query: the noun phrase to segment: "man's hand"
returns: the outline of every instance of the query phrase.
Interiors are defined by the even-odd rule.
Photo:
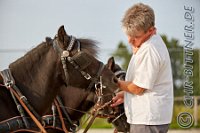
[[[113,102],[111,105],[111,107],[114,107],[119,105],[123,103],[124,101],[124,91],[121,91],[117,93],[115,97],[114,96],[112,100]]]

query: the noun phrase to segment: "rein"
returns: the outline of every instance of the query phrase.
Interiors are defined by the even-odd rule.
[[[90,120],[83,133],[86,133],[89,129],[97,116],[98,115],[100,110],[109,105],[112,103],[112,100],[108,102],[103,105],[101,105],[101,102],[103,94],[103,88],[105,88],[105,85],[104,87],[102,83],[102,79],[100,76],[100,83],[99,81],[96,85],[95,83],[95,89],[97,90],[95,90],[98,100],[97,98],[97,102],[94,107],[93,112],[92,111],[93,116]]]
[[[103,95],[102,90],[104,87],[101,81],[101,78],[99,84],[97,84],[95,85],[97,98],[98,98],[97,103],[96,103],[92,112],[93,116],[90,120],[83,133],[86,133],[89,129],[94,121],[96,117],[98,117],[100,110],[101,110],[107,106],[109,106],[112,102],[112,100],[111,100],[107,102],[102,105],[101,103],[102,97]],[[115,71],[115,75],[119,78],[122,78],[123,75],[123,78],[126,73],[126,72],[121,70],[116,72]],[[124,113],[121,114],[115,118],[112,122],[113,122],[120,118]],[[107,116],[108,118],[111,116]]]
[[[99,111],[106,107],[107,106],[108,106],[112,103],[112,99],[111,101],[109,101],[103,104],[104,105],[96,104],[95,108],[93,108],[92,112],[88,112],[79,110],[65,106],[60,106],[59,104],[59,107],[68,109],[73,110],[84,114],[88,114],[91,115],[82,123],[85,123],[81,125],[83,125],[88,121],[89,121],[87,127],[86,127],[84,132],[86,133],[93,123],[96,117],[100,117],[102,118],[102,114],[101,116],[99,116]],[[81,127],[80,125],[78,129],[75,129],[73,130],[78,131]],[[108,118],[111,116],[103,116],[103,118]],[[76,128],[79,126],[77,125],[75,125]],[[94,116],[91,118],[90,117],[90,116]],[[89,120],[90,118],[90,122]]]
[[[106,86],[103,86],[101,74],[104,68],[104,64],[101,62],[100,61],[99,68],[95,77],[93,77],[88,73],[84,71],[83,70],[91,64],[91,57],[87,54],[85,52],[81,51],[80,46],[81,46],[79,41],[74,38],[76,37],[71,36],[71,39],[69,44],[66,50],[64,50],[59,46],[59,42],[55,39],[53,41],[53,48],[61,54],[61,59],[66,80],[67,84],[69,81],[69,74],[67,68],[67,62],[68,62],[76,69],[77,69],[86,80],[91,80],[91,81],[87,89],[89,89],[90,90],[94,85],[96,89],[96,93],[98,97],[98,102],[97,100],[98,106],[101,101],[103,88],[106,88]],[[70,125],[75,127],[75,129],[71,128],[69,129],[73,132],[75,132],[77,125],[74,124],[70,118],[67,112],[64,108],[61,107],[62,110]],[[77,44],[77,52],[75,55],[71,56],[70,57],[70,53],[75,44]],[[59,104],[63,106],[61,100],[58,100]],[[60,118],[61,122],[62,120],[64,118]],[[64,125],[64,122],[62,122],[62,125]],[[100,110],[101,108],[97,109]],[[100,79],[99,81],[97,80]],[[111,103],[110,101],[109,104]],[[61,115],[63,114],[58,114]],[[65,126],[64,128],[66,129]],[[75,43],[76,42],[78,43]]]
[[[101,75],[100,78],[99,82],[95,84],[95,90],[97,98],[98,98],[96,103],[91,113],[83,111],[77,110],[73,108],[67,107],[62,104],[62,102],[60,103],[60,107],[65,110],[65,108],[86,114],[89,114],[90,116],[86,119],[82,125],[83,125],[88,121],[89,121],[84,131],[82,132],[85,133],[89,130],[89,129],[93,123],[96,117],[100,117],[102,118],[102,114],[101,116],[99,116],[99,112],[104,108],[107,106],[109,106],[112,102],[112,100],[111,100],[107,102],[102,105],[101,102],[103,96],[105,96],[102,92],[103,88],[105,88],[105,86],[103,86],[102,79]],[[119,79],[124,79],[126,72],[122,70],[118,70],[120,71],[116,71],[115,74]],[[125,112],[121,113],[115,118],[111,121],[112,123],[116,121],[118,119],[126,113],[123,113]],[[77,131],[76,128],[79,126],[75,125],[75,129],[70,131],[76,132],[81,128],[80,126]],[[107,115],[103,114],[103,118],[110,118],[111,116],[109,115],[105,116]],[[94,117],[90,118],[91,115]],[[69,116],[68,114],[65,116]]]

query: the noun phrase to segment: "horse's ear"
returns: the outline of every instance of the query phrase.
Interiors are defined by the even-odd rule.
[[[114,66],[115,66],[115,62],[114,57],[110,57],[107,62],[108,69],[113,70]]]
[[[52,41],[52,40],[50,37],[46,37],[46,42],[48,43]]]
[[[57,36],[58,36],[59,41],[65,43],[63,42],[67,42],[68,38],[69,38],[64,28],[64,25],[60,26],[60,28],[58,30]]]

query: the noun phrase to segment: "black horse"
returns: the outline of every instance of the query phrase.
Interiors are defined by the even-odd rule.
[[[96,52],[97,54],[97,49],[94,41],[86,39],[76,39],[66,34],[64,26],[60,26],[57,36],[53,39],[48,38],[46,41],[40,44],[35,48],[13,63],[9,64],[9,70],[1,71],[0,82],[0,132],[25,131],[25,132],[31,130],[35,125],[34,129],[38,131],[38,126],[41,132],[46,132],[43,126],[41,116],[45,114],[46,112],[51,106],[56,96],[62,87],[72,85],[79,88],[86,88],[90,89],[94,84],[99,84],[100,81],[107,88],[103,88],[104,94],[111,94],[117,89],[117,85],[115,81],[115,76],[113,72],[104,66],[104,64],[95,58]],[[34,123],[30,124],[33,119]],[[23,108],[21,106],[22,104]]]
[[[84,114],[88,114],[89,113],[89,117],[91,114],[88,111],[96,104],[98,97],[95,92],[95,87],[94,87],[90,90],[83,88],[79,88],[71,86],[67,87],[67,89],[64,85],[59,94],[61,102],[60,108],[62,108],[63,114],[63,119],[68,130],[68,131],[75,132],[83,126],[81,123],[79,126],[79,121]],[[126,120],[127,120],[124,111],[123,105],[113,108],[109,106],[109,104],[103,108],[98,112],[100,113],[96,116],[99,117],[108,118],[108,122],[113,124],[118,132],[125,132],[125,133],[129,132],[129,125]],[[47,121],[49,121],[47,125],[46,126],[48,132],[51,133],[64,132],[62,128],[61,122],[59,120],[58,115],[53,121],[53,116],[52,110],[51,112],[49,108],[49,112],[44,116],[42,117]],[[115,64],[114,57],[110,58],[105,66],[116,74],[117,78],[124,79],[125,77],[125,72],[118,66],[120,65]],[[112,92],[112,94],[108,94],[102,95],[102,99],[101,99],[103,103],[107,103],[112,100],[113,94]],[[84,120],[82,123],[86,123]]]
[[[108,122],[113,124],[116,128],[116,133],[117,131],[120,132],[128,133],[130,130],[130,125],[131,124],[127,123],[127,118],[125,114],[124,107],[124,105],[123,104],[119,104],[121,105],[117,105],[119,106],[117,107],[119,111],[114,115],[117,117],[114,117],[108,118]],[[113,71],[115,73],[116,77],[120,79],[121,80],[125,80],[125,77],[126,73],[119,65],[115,63],[114,57],[110,57],[107,62],[106,67]]]

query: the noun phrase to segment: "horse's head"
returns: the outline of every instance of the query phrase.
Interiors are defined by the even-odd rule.
[[[92,40],[84,39],[77,39],[71,36],[67,35],[64,29],[64,26],[61,26],[58,31],[57,36],[53,39],[48,39],[29,52],[23,57],[14,62],[9,65],[10,71],[15,81],[16,86],[20,88],[20,98],[29,99],[32,106],[35,110],[33,111],[37,118],[40,119],[40,115],[44,114],[48,108],[49,108],[62,86],[66,85],[70,85],[76,87],[83,88],[87,91],[92,91],[97,94],[99,101],[102,102],[101,97],[104,95],[112,95],[117,88],[116,77],[114,73],[110,70],[104,66],[104,64],[95,58],[95,54],[97,53],[96,46]],[[9,107],[5,104],[1,105],[1,109],[5,107],[5,110],[12,110],[12,107]],[[13,112],[12,116],[16,115],[16,111]],[[6,117],[2,119],[6,119],[10,116],[6,116]],[[95,85],[95,89],[91,88]],[[13,106],[15,106],[13,101]]]
[[[109,106],[109,104],[103,104],[101,105],[105,105],[99,112],[98,117],[104,118],[108,118],[108,122],[113,124],[118,132],[123,132],[128,133],[130,130],[130,126],[127,122],[127,118],[126,118],[124,109],[124,105],[122,104],[118,106],[113,108],[114,107]],[[126,72],[122,70],[122,69],[119,65],[115,64],[114,58],[112,57],[110,58],[109,58],[107,63],[105,67],[109,69],[113,72],[114,72],[118,79],[119,78],[120,80],[124,80]],[[102,98],[102,102],[104,103],[108,103],[113,100],[112,99],[114,95],[103,95]],[[91,94],[92,95],[88,95],[87,100],[90,101],[94,100],[96,96]],[[116,90],[115,92],[119,91],[120,90]],[[94,108],[95,110],[95,107]]]
[[[109,112],[113,113],[114,117],[112,117],[108,118],[108,122],[113,124],[116,128],[118,132],[125,132],[125,133],[130,131],[130,126],[127,122],[127,118],[126,118],[123,104],[122,104],[118,106],[113,108],[109,107],[106,108],[108,109],[103,110],[103,113],[108,113],[109,115]],[[118,79],[119,78],[121,80],[125,80],[125,74],[126,74],[119,65],[115,64],[115,61],[113,57],[109,58],[107,63],[106,66],[108,68],[114,72]]]
[[[55,50],[58,54],[60,57],[60,68],[62,75],[62,81],[66,83],[67,86],[73,86],[73,90],[76,88],[81,88],[85,91],[82,92],[87,92],[89,93],[96,94],[97,100],[97,104],[104,104],[104,102],[101,98],[105,95],[113,95],[115,90],[117,89],[116,77],[114,73],[103,64],[103,63],[96,59],[97,50],[97,46],[95,45],[95,41],[87,39],[77,39],[74,37],[67,34],[64,28],[64,26],[61,26],[58,31],[57,36],[52,40],[50,40],[52,43]],[[80,106],[80,104],[79,106],[81,100],[80,98],[77,102],[72,105],[72,108],[76,108]],[[61,96],[64,100],[64,104],[66,106],[70,106],[68,105],[72,103],[67,103],[65,99],[67,99],[68,98],[61,94]],[[84,114],[79,114],[78,116],[72,117],[70,117],[74,120],[78,118]],[[66,88],[67,89],[61,92],[63,93],[68,93],[70,89]],[[73,110],[67,112],[72,115],[73,114]],[[77,99],[78,97],[74,96],[76,97],[71,97]],[[69,99],[72,100],[73,102],[73,99]]]
[[[61,66],[63,70],[62,72],[63,78],[62,78],[65,83],[74,87],[82,88],[86,88],[89,92],[94,85],[96,86],[96,90],[92,90],[95,91],[99,91],[100,95],[111,94],[117,89],[116,77],[114,73],[112,71],[105,67],[103,63],[96,59],[97,50],[97,46],[95,45],[95,41],[87,39],[77,39],[73,36],[69,36],[65,31],[64,26],[61,26],[58,31],[58,35],[54,38],[53,43],[54,48],[59,52],[61,59],[62,64]]]

